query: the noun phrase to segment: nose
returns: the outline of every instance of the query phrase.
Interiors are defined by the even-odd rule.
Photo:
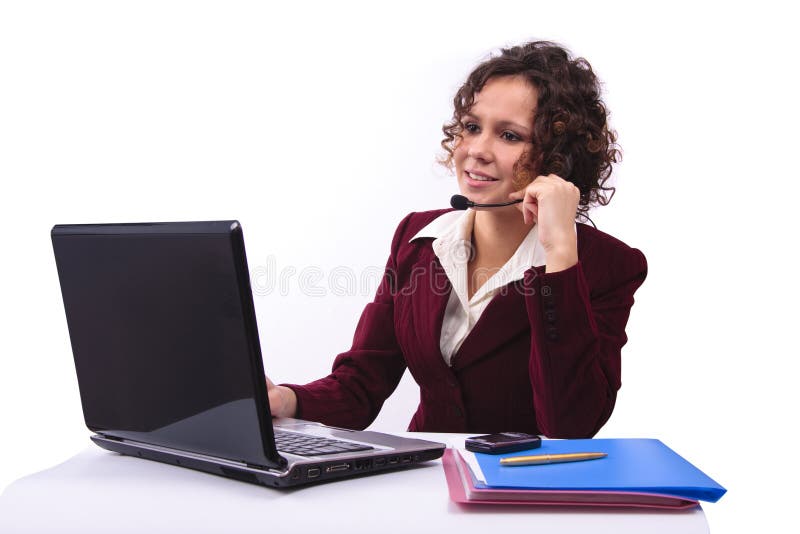
[[[487,132],[483,131],[477,135],[470,138],[467,148],[467,155],[474,159],[486,162],[491,161],[491,137]]]

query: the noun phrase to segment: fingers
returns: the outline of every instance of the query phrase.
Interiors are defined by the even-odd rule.
[[[534,224],[538,218],[538,213],[539,207],[537,199],[529,195],[526,195],[521,203],[517,204],[516,206],[522,213],[525,224]]]
[[[523,201],[515,206],[522,212],[524,223],[528,225],[535,223],[538,218],[538,188],[534,187],[533,188],[534,182],[533,182],[521,190],[509,194],[510,199],[515,200],[522,199]]]
[[[575,187],[574,185],[560,177],[554,174],[548,175],[539,175],[526,186],[519,190],[514,192],[508,196],[512,199],[516,199],[523,198],[527,192],[531,193],[546,190],[548,185],[553,186],[562,185]]]
[[[535,202],[524,202],[521,204],[523,207],[523,216],[525,224],[532,224],[538,221],[538,204]]]
[[[574,220],[574,213],[580,198],[580,192],[574,184],[554,174],[538,176],[524,188],[509,194],[509,200],[524,200],[518,207],[522,213],[525,224],[531,224],[539,222],[539,209],[544,204],[549,218],[554,213],[558,214],[557,220],[561,219],[561,212],[565,212],[564,219]]]

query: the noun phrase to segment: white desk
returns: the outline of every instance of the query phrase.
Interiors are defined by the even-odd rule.
[[[92,445],[63,464],[13,482],[0,497],[0,533],[89,532],[140,533],[161,532],[212,533],[290,532],[280,527],[294,528],[296,532],[401,533],[452,533],[531,532],[540,531],[593,533],[708,533],[708,526],[702,508],[679,512],[543,509],[489,505],[463,507],[450,502],[441,462],[434,462],[406,470],[289,490],[271,489],[164,464],[118,455]],[[418,437],[448,441],[453,435],[413,434]]]

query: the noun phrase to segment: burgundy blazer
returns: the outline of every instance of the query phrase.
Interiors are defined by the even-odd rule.
[[[290,385],[298,399],[298,417],[341,427],[363,429],[374,420],[385,400],[396,388],[407,366],[420,388],[420,403],[408,427],[413,431],[476,433],[518,431],[558,438],[592,437],[610,417],[620,385],[620,350],[627,340],[625,329],[635,290],[644,282],[647,266],[643,253],[610,236],[584,224],[577,224],[579,263],[557,273],[545,273],[545,266],[528,269],[523,280],[510,283],[495,295],[447,367],[440,350],[440,334],[451,285],[427,237],[408,242],[416,233],[448,209],[410,214],[401,222],[395,234],[384,277],[373,302],[366,306],[358,324],[351,349],[337,356],[330,375],[305,385]]]

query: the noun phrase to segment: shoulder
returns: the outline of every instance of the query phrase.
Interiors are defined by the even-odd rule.
[[[396,250],[405,245],[424,228],[443,215],[456,211],[451,208],[420,212],[413,212],[404,217],[396,229],[391,249]]]
[[[630,246],[618,239],[593,227],[577,222],[578,250],[579,258],[585,273],[598,281],[611,278],[638,279],[644,280],[647,273],[647,262],[643,253],[638,249]]]

